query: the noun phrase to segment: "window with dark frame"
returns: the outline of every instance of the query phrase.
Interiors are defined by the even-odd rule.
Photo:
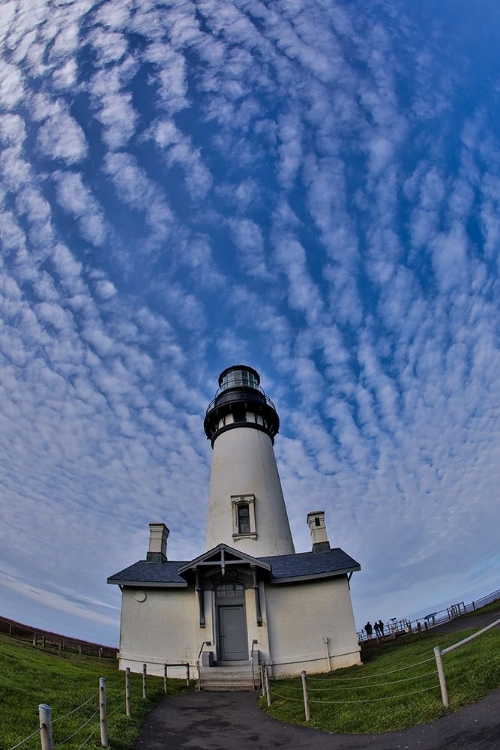
[[[237,495],[231,496],[233,527],[233,538],[236,540],[244,537],[255,539],[257,538],[255,511],[255,495],[251,494]]]
[[[251,530],[250,527],[250,509],[248,503],[239,503],[237,506],[237,512],[238,534],[249,534]]]

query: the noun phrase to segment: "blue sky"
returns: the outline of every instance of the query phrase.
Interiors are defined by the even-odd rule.
[[[324,508],[331,545],[342,547],[363,565],[351,584],[357,627],[368,619],[402,617],[482,595],[499,588],[500,386],[499,249],[500,245],[499,12],[496,1],[416,3],[405,0],[267,0],[4,0],[0,6],[0,443],[0,614],[34,625],[114,645],[118,641],[119,590],[105,585],[106,577],[146,555],[149,522],[163,521],[170,527],[169,559],[188,559],[203,552],[211,450],[203,432],[203,416],[223,368],[242,361],[256,368],[282,419],[275,447],[297,551],[310,549],[306,512]]]

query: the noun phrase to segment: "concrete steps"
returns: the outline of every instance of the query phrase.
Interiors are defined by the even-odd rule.
[[[200,686],[202,691],[250,691],[254,690],[254,680],[256,688],[259,686],[259,667],[254,667],[254,677],[252,677],[252,666],[247,664],[240,663],[233,666],[223,666],[201,667],[200,672]]]

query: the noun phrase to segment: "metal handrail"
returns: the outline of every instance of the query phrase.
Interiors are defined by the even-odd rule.
[[[210,646],[211,646],[211,641],[203,641],[200,648],[196,662],[198,674],[198,691],[202,690],[201,689],[201,676],[200,663],[200,659],[203,649],[205,645]]]
[[[219,389],[214,398],[209,404],[206,410],[206,416],[213,409],[216,402],[221,394],[225,392],[228,394],[228,398],[222,403],[230,403],[233,401],[238,401],[242,400],[240,394],[233,394],[234,398],[231,397],[231,390],[242,392],[243,388],[236,388],[234,389]],[[276,408],[272,400],[259,388],[252,388],[258,393],[252,398],[251,393],[245,393],[245,400],[252,402],[262,403],[261,398],[257,398],[257,394],[265,400],[266,405],[276,411]]]
[[[384,623],[384,631],[381,637],[385,638],[390,636],[394,637],[422,631],[426,632],[436,626],[474,612],[487,604],[500,598],[500,589],[485,596],[466,604],[462,602],[449,606],[445,609],[437,611],[413,620],[392,618],[389,623]],[[361,629],[357,634],[359,643],[369,640],[376,641],[376,636],[372,639],[368,639],[365,630]],[[420,622],[420,631],[418,627]]]

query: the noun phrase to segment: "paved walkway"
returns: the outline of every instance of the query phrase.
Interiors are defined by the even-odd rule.
[[[257,707],[257,694],[247,693],[193,693],[163,699],[145,720],[141,733],[134,746],[134,750],[378,750],[500,750],[500,689],[481,701],[429,724],[401,731],[370,735],[353,735],[331,734],[300,726],[284,724],[271,718]]]
[[[191,693],[175,697],[165,697],[147,716],[133,750],[384,750],[500,750],[500,689],[481,701],[428,724],[401,731],[377,734],[349,735],[328,733],[301,726],[284,724],[270,717],[257,707],[257,693]],[[484,626],[499,616],[495,615],[483,624],[469,618],[462,620],[462,629]]]

